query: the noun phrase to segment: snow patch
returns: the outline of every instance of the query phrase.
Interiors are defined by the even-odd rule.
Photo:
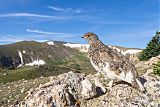
[[[125,51],[124,50],[113,46],[114,47],[111,46],[107,46],[109,47],[116,50],[124,55],[129,54],[135,54],[141,52],[143,50],[137,49],[129,49]]]
[[[22,65],[23,64],[18,64],[20,65],[16,68],[20,68]]]
[[[19,64],[18,68],[22,66],[24,64],[22,54],[19,50],[18,53],[18,54],[20,58],[21,64]]]
[[[127,50],[121,53],[124,55],[129,54],[133,54],[141,52],[142,50],[131,49]]]
[[[32,62],[24,65],[29,66],[40,65],[44,65],[45,63],[45,61],[41,60],[37,60],[39,59],[35,60]]]
[[[23,49],[23,53],[26,53],[25,49],[24,51]]]
[[[111,48],[117,50],[119,52],[123,51],[122,50],[116,47],[111,47],[110,45]]]
[[[62,45],[72,48],[75,48],[81,51],[82,52],[88,52],[89,45],[87,44],[75,44],[67,43]],[[129,54],[134,54],[142,51],[143,50],[137,49],[129,49],[125,51],[122,49],[112,46],[107,46],[109,47],[116,50],[124,55]]]
[[[75,44],[67,43],[62,45],[72,48],[75,48],[81,51],[82,52],[88,52],[89,45],[87,44]]]
[[[47,44],[50,45],[54,45],[54,41],[48,41]]]

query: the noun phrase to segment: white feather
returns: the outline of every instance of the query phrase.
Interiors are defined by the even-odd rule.
[[[116,79],[122,80],[127,82],[131,84],[133,83],[131,82],[135,81],[134,78],[135,78],[133,72],[131,70],[127,73],[125,73],[125,72],[122,68],[121,70],[122,72],[119,76],[114,73],[114,72],[109,69],[109,64],[108,63],[104,63],[107,65],[105,67],[101,68],[94,64],[92,60],[90,58],[91,63],[96,70],[104,75],[105,75],[105,77],[113,80]],[[137,78],[136,81],[139,86],[141,91],[144,91],[145,90],[143,86],[139,80]]]
[[[94,64],[91,58],[90,60],[92,65],[96,70],[104,75],[108,78],[110,79],[114,79],[115,77],[115,73],[113,71],[109,70],[109,64],[108,63],[104,63],[107,65],[105,67],[101,67],[101,68]]]
[[[127,72],[125,76],[121,78],[122,80],[132,84],[132,83],[134,80],[134,76],[131,70],[130,72],[129,70],[128,74]]]

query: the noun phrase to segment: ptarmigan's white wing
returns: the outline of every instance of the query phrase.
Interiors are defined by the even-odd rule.
[[[109,64],[109,69],[115,72],[116,75],[120,75],[123,71],[126,75],[128,72],[132,72],[136,75],[134,76],[138,75],[134,73],[136,73],[136,70],[134,66],[129,60],[129,59],[124,56],[124,55],[119,52],[117,52],[117,51],[106,46],[107,47],[100,48],[99,51],[99,56],[102,61]]]

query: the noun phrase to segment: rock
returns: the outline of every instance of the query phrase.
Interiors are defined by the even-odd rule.
[[[113,106],[115,107],[120,105],[124,107],[131,107],[135,105],[137,105],[139,107],[145,105],[145,106],[148,105],[149,101],[149,98],[144,98],[143,94],[140,94],[130,87],[127,86],[129,85],[119,84],[121,85],[116,85],[115,87],[110,90],[108,97],[106,97],[106,100],[109,102],[105,104],[109,106]]]
[[[160,78],[159,76],[151,75],[145,75],[147,74],[142,75],[141,81],[142,81],[146,90],[146,93],[143,93],[133,88],[126,84],[118,84],[112,87],[110,90],[106,90],[108,82],[107,83],[106,79],[101,76],[96,74],[92,75],[91,74],[86,76],[84,74],[78,73],[68,72],[70,73],[65,73],[58,76],[54,76],[54,77],[50,79],[50,82],[48,82],[35,89],[31,90],[26,99],[24,99],[24,102],[16,103],[21,107],[145,107],[158,107],[160,104]]]
[[[91,98],[96,95],[96,89],[95,85],[94,85],[87,79],[83,80],[81,83],[82,87],[81,94],[85,99],[87,99]]]
[[[137,67],[142,67],[142,68],[147,70],[148,69],[154,68],[152,67],[157,63],[158,63],[159,60],[160,62],[160,55],[158,56],[150,58],[148,61],[142,61],[135,65]]]
[[[101,82],[100,81],[98,78],[95,78],[95,81],[96,89],[100,88],[99,91],[97,89],[98,92],[96,93],[106,93],[107,90],[106,89],[103,83]]]
[[[145,78],[145,81],[148,81],[144,83],[144,87],[145,87],[147,91],[147,95],[148,93],[149,95],[152,99],[154,101],[158,101],[160,105],[160,77],[155,75],[149,75],[151,76],[144,75],[141,77]]]

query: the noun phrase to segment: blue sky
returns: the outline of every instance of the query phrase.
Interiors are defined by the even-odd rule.
[[[107,44],[114,45],[129,47],[144,48],[148,42],[155,34],[156,30],[160,30],[160,14],[159,10],[160,6],[160,0],[1,0],[0,5],[0,44],[5,44],[12,43],[23,40],[34,40],[38,41],[53,40],[58,40],[71,42],[78,43],[87,43],[83,39],[79,38],[85,33],[88,32],[92,32],[96,33],[103,42]]]

